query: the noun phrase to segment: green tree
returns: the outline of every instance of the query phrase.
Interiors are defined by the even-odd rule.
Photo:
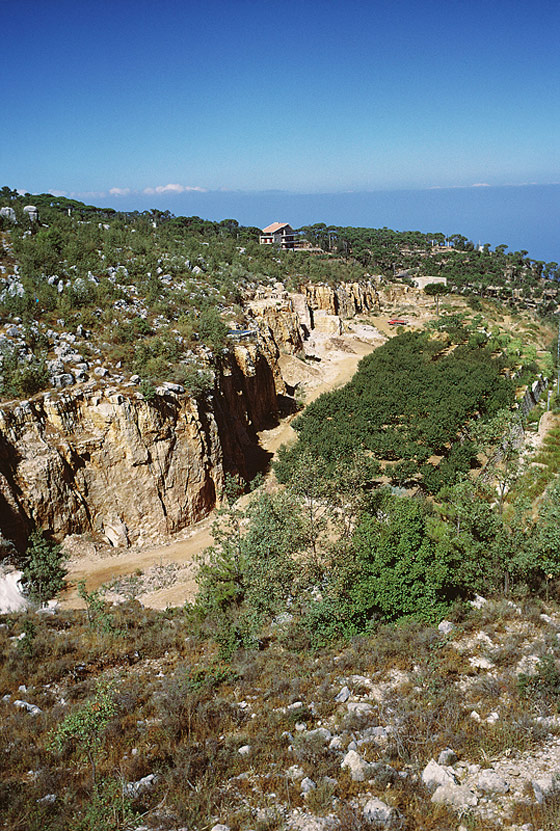
[[[440,544],[426,508],[414,499],[394,497],[386,502],[385,509],[377,516],[364,516],[355,533],[355,558],[347,589],[351,612],[363,629],[369,620],[380,617],[389,621],[412,615],[433,622],[442,616],[451,602],[465,591],[459,572],[460,561],[457,552],[447,544]]]
[[[65,585],[65,577],[67,572],[63,565],[63,559],[60,545],[54,543],[45,538],[41,531],[36,530],[30,536],[24,557],[23,572],[23,584],[26,592],[35,600],[43,604],[55,596]]]
[[[439,315],[439,298],[450,293],[450,288],[445,284],[437,282],[438,283],[431,283],[427,284],[424,288],[424,292],[426,295],[435,297],[436,303],[436,315],[440,316]]]

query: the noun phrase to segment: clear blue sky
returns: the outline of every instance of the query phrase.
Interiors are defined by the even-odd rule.
[[[34,192],[59,191],[99,204],[113,191],[111,202],[123,191],[129,208],[132,197],[148,189],[154,206],[181,188],[315,192],[560,182],[560,8],[556,0],[449,0],[268,2],[204,0],[82,0],[0,0],[0,30],[2,34],[2,128],[0,132],[0,183]]]

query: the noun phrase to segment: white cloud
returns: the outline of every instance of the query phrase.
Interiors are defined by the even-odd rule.
[[[160,185],[153,187],[146,187],[142,192],[147,195],[171,193],[196,192],[206,192],[206,189],[198,186],[187,186],[179,184],[174,184],[170,183],[166,185]]]
[[[470,186],[474,188],[485,187],[489,187],[491,186],[487,183],[475,183]]]
[[[47,192],[56,197],[66,197],[68,192],[60,190],[56,189],[51,189],[47,191]]]
[[[130,194],[132,189],[128,188],[124,188],[114,187],[109,190],[109,195],[114,196],[126,196]]]

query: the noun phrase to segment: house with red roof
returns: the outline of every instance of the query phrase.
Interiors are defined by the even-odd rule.
[[[275,222],[262,230],[260,237],[260,244],[267,245],[275,245],[283,249],[294,249],[296,246],[296,236],[293,229],[288,223]]]

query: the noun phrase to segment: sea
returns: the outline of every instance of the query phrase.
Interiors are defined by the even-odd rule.
[[[278,190],[264,191],[195,191],[146,197],[137,195],[127,206],[121,197],[103,201],[107,206],[127,210],[144,210],[152,208],[171,211],[176,215],[195,216],[216,221],[234,217],[241,224],[263,228],[275,221],[287,222],[295,228],[322,222],[327,225],[377,227],[386,227],[401,231],[415,230],[427,233],[462,234],[476,244],[507,245],[510,251],[527,251],[531,259],[560,263],[560,184],[537,185],[530,184],[494,187],[482,185],[469,187],[437,188],[418,190],[353,191],[324,193],[298,193]]]

